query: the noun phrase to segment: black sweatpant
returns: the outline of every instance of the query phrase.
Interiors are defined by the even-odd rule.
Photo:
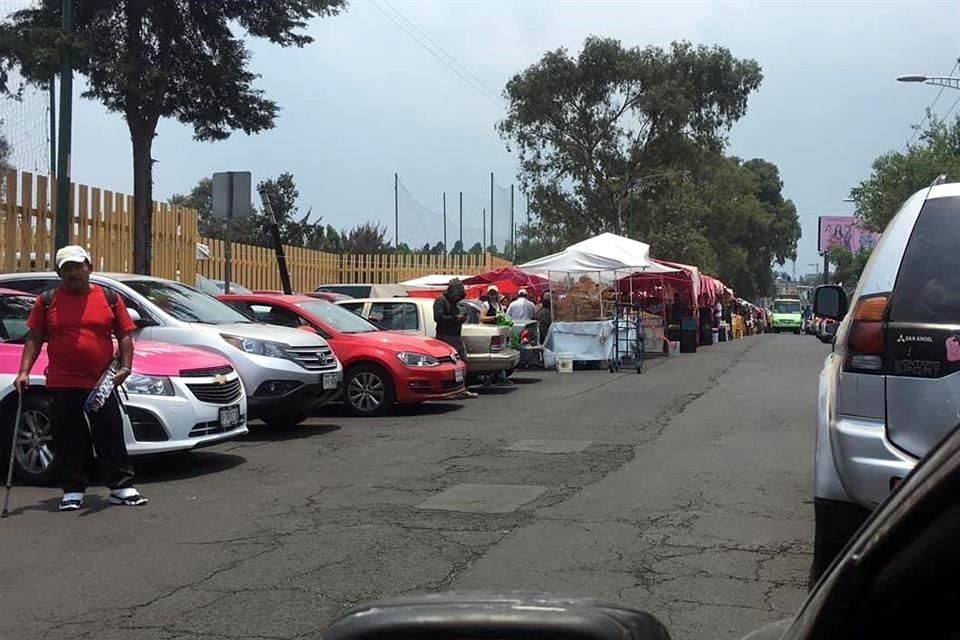
[[[459,355],[460,359],[467,365],[467,352],[462,337],[458,336],[441,335],[437,334],[436,338],[441,341],[449,345],[455,349]]]
[[[83,492],[89,484],[88,470],[92,467],[94,448],[104,483],[110,489],[126,488],[133,485],[134,472],[128,456],[124,439],[122,414],[116,394],[112,394],[99,410],[85,415],[83,404],[91,391],[84,389],[50,389],[54,418],[53,430],[55,458],[64,492]]]

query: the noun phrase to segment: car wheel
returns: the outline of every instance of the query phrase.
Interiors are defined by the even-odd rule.
[[[44,393],[28,393],[23,400],[22,415],[15,445],[14,464],[14,474],[22,483],[34,485],[50,485],[57,479],[57,470],[54,464],[53,433],[54,416],[50,399]],[[4,443],[10,443],[13,436],[15,414],[10,414],[9,429],[3,435]],[[9,456],[9,449],[4,448]]]
[[[299,425],[307,419],[307,415],[300,413],[293,413],[291,414],[278,414],[261,417],[261,421],[268,426],[273,428],[292,427]]]
[[[808,589],[813,587],[864,522],[870,517],[870,511],[854,503],[816,498],[814,502],[815,522],[814,556],[809,575]]]
[[[801,332],[800,329],[795,329],[794,332],[795,335],[800,335]]]
[[[345,375],[344,384],[344,399],[351,413],[361,417],[382,415],[393,405],[395,397],[393,384],[389,374],[383,368],[373,364],[360,364],[350,368]]]

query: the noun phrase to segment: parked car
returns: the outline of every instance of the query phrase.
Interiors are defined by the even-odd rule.
[[[475,382],[482,377],[502,372],[511,373],[519,365],[520,353],[509,347],[513,333],[510,328],[491,325],[473,324],[479,321],[479,315],[470,310],[467,320],[462,329],[462,335],[467,352],[467,366],[468,382]],[[365,318],[370,319],[383,329],[405,332],[430,337],[436,337],[436,323],[433,313],[433,300],[428,298],[376,298],[340,301],[335,303]],[[469,311],[469,303],[464,303],[464,310]]]
[[[960,401],[960,297],[960,253],[960,184],[935,184],[910,196],[888,225],[866,265],[850,302],[841,286],[825,285],[814,290],[815,313],[840,322],[832,350],[820,375],[816,447],[815,488],[816,532],[814,574],[819,574],[868,515],[947,431],[957,426]]]
[[[788,331],[799,334],[801,329],[802,302],[798,299],[779,299],[774,301],[772,311],[772,320],[771,324],[773,333],[779,333],[783,331]]]
[[[359,283],[355,284],[327,284],[318,286],[315,290],[315,293],[335,293],[344,295],[354,298],[381,298],[406,297],[409,287],[404,285],[392,284],[366,284]]]
[[[313,331],[324,337],[333,348],[344,369],[344,401],[354,414],[362,416],[381,415],[394,404],[410,404],[456,397],[464,392],[466,366],[455,350],[445,343],[421,336],[382,331],[366,320],[335,304],[304,295],[271,294],[267,295],[222,295],[220,299],[261,322]]]
[[[152,277],[128,274],[112,275],[93,273],[90,282],[112,289],[122,296],[138,327],[134,338],[194,346],[221,354],[228,359],[239,375],[246,390],[250,418],[258,418],[269,424],[295,424],[304,420],[317,407],[331,400],[339,393],[342,380],[342,368],[329,345],[320,336],[287,328],[265,326],[254,322],[218,300],[184,284]],[[0,286],[36,293],[57,285],[60,279],[53,273],[0,274]]]
[[[247,402],[239,376],[227,360],[218,354],[189,347],[136,340],[132,373],[121,389],[121,399],[126,408],[128,418],[123,425],[127,451],[132,455],[152,454],[186,450],[209,445],[247,433]],[[45,484],[54,480],[52,432],[55,417],[44,389],[47,359],[45,347],[32,370],[29,392],[24,397],[23,418],[17,442],[14,471],[22,481],[33,484]],[[0,389],[0,450],[3,468],[8,460],[18,396],[13,384],[18,372],[27,327],[26,321],[36,299],[33,295],[0,288]]]
[[[198,274],[196,276],[196,288],[199,290],[212,296],[223,294],[225,290],[226,282],[223,280],[208,279]],[[231,293],[250,293],[249,289],[235,282],[230,282]]]
[[[960,487],[960,433],[955,429],[922,463],[863,528],[807,596],[795,616],[767,624],[746,636],[743,640],[838,640],[845,639],[956,638],[957,571],[960,561],[956,541],[960,536],[960,509],[956,500]],[[358,606],[320,633],[325,640],[360,640],[364,638],[590,638],[594,640],[669,640],[670,634],[653,612],[596,599],[511,591],[495,593],[467,592],[410,596]],[[758,616],[747,607],[730,607],[729,619],[740,623]],[[740,577],[758,592],[769,584]],[[687,594],[680,592],[674,600],[686,606]],[[724,637],[724,633],[706,633],[705,637]]]
[[[816,334],[819,340],[824,343],[832,343],[838,327],[838,322],[831,318],[824,318],[821,322],[818,328],[817,334]]]

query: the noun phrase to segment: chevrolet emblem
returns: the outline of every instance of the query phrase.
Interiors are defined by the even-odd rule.
[[[218,374],[214,376],[214,384],[221,385],[225,384],[227,382],[225,376],[221,374]]]

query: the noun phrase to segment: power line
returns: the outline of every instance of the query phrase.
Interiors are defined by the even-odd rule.
[[[944,116],[944,119],[948,118],[960,102],[960,97],[958,97],[958,99],[954,102],[950,108]]]
[[[476,83],[491,95],[495,97],[499,98],[497,92],[489,87],[484,81],[463,64],[458,61],[454,56],[450,54],[441,46],[420,29],[400,11],[387,0],[380,0],[404,22],[412,28],[431,44],[456,66],[476,81]]]
[[[468,75],[458,69],[455,59],[451,58],[456,64],[452,63],[439,54],[429,45],[394,16],[373,0],[370,0],[370,4],[375,7],[378,11],[392,22],[432,56],[440,62],[482,96],[496,106],[503,108],[503,103],[492,95],[483,83],[471,78],[472,73],[467,70]]]

